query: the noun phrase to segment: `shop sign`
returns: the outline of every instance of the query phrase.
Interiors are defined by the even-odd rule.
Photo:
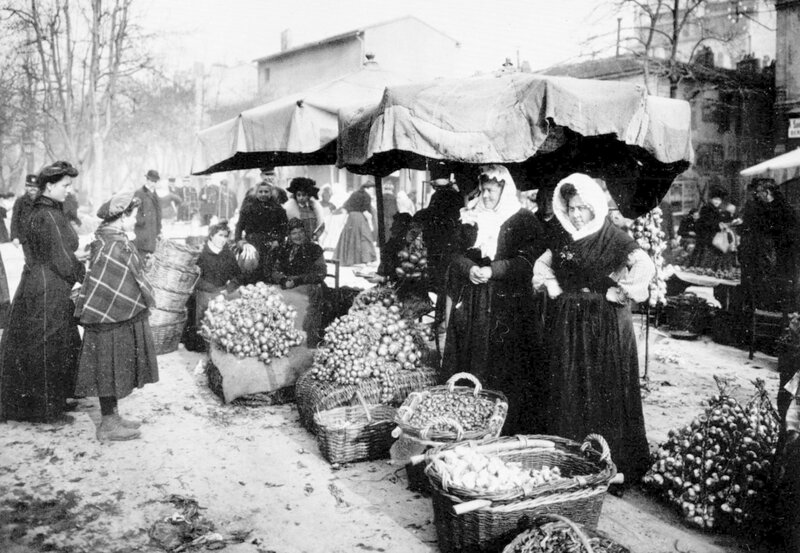
[[[788,138],[800,138],[800,118],[793,118],[789,119],[788,132]]]

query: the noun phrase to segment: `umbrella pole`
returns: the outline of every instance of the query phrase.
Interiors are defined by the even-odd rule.
[[[383,199],[382,180],[380,176],[375,176],[376,196],[376,203],[378,226],[378,245],[380,252],[380,259],[383,261],[385,239],[384,226],[384,210]]]

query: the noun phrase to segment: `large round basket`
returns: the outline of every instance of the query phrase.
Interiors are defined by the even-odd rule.
[[[185,309],[175,311],[171,311],[155,308],[151,308],[149,314],[149,322],[151,326],[159,326],[176,324],[187,319],[187,310]]]
[[[390,433],[394,427],[393,419],[396,409],[386,405],[373,405],[367,404],[360,392],[356,392],[359,404],[355,406],[345,406],[319,412],[314,415],[314,422],[317,429],[316,437],[322,454],[330,463],[348,463],[387,458],[393,441]]]
[[[431,484],[434,515],[439,547],[444,552],[467,551],[498,551],[537,516],[546,513],[560,514],[591,529],[596,529],[608,487],[617,474],[616,468],[611,460],[608,445],[601,436],[589,435],[583,444],[555,436],[530,435],[502,438],[462,444],[452,444],[432,450],[425,455],[429,462],[426,470]],[[460,488],[442,479],[436,457],[453,447],[474,447],[479,452],[500,457],[504,461],[520,462],[525,469],[540,469],[545,465],[559,468],[564,478],[542,484],[526,490],[520,489],[492,493]]]
[[[154,257],[162,261],[168,261],[174,265],[183,266],[194,266],[201,253],[201,248],[192,247],[169,239],[162,238],[157,241]]]
[[[151,329],[153,336],[157,356],[177,350],[183,331],[186,321],[186,317],[175,323],[156,326],[151,325]]]
[[[152,285],[179,292],[192,292],[200,276],[200,268],[196,265],[181,266],[165,260],[154,257],[148,268],[147,275],[148,279]]]
[[[157,308],[165,311],[181,311],[185,309],[190,294],[189,292],[177,291],[168,289],[155,285],[152,286],[155,305]]]
[[[450,378],[445,385],[432,387],[418,392],[412,392],[398,410],[395,421],[405,434],[427,441],[447,442],[482,439],[489,437],[497,437],[502,429],[508,410],[508,402],[504,394],[496,391],[484,390],[477,378],[468,373],[457,373]],[[435,401],[439,398],[447,397],[482,402],[490,409],[490,415],[476,425],[465,429],[464,420],[460,417],[471,415],[468,404],[461,404],[458,408],[461,412],[445,413],[431,418],[420,412],[423,403],[427,400]],[[468,380],[473,383],[473,387],[455,385],[457,381]],[[417,425],[414,421],[421,421]]]
[[[504,548],[502,553],[532,553],[555,548],[560,551],[570,551],[576,553],[594,553],[599,550],[608,553],[630,553],[630,550],[618,544],[599,531],[586,528],[575,523],[567,517],[551,513],[547,513],[537,516],[532,522],[532,527],[519,534],[515,539]]]

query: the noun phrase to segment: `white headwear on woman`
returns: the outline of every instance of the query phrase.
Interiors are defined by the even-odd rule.
[[[598,183],[586,174],[574,173],[563,179],[556,186],[553,197],[553,212],[565,230],[576,240],[589,236],[599,231],[602,227],[608,214],[608,200],[606,194]],[[588,222],[579,230],[575,228],[569,218],[567,202],[561,197],[561,190],[565,184],[571,184],[575,187],[577,194],[592,211],[594,218]]]
[[[502,184],[502,189],[499,201],[493,209],[486,208],[480,195],[469,202],[467,207],[461,209],[461,223],[466,224],[477,224],[476,248],[480,249],[482,255],[494,261],[501,226],[523,207],[517,197],[517,188],[507,168],[501,165],[487,165],[481,167],[481,175],[488,179],[493,179]]]

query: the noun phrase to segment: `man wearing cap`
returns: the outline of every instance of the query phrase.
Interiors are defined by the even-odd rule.
[[[22,246],[24,253],[26,249],[26,239],[24,231],[26,227],[25,222],[32,212],[35,201],[39,194],[39,189],[37,183],[37,174],[27,174],[25,182],[25,193],[17,199],[13,207],[13,211],[10,228],[10,237],[15,246]]]
[[[142,255],[151,254],[155,251],[157,239],[161,232],[162,219],[160,202],[156,190],[156,186],[160,178],[159,172],[151,169],[146,174],[146,183],[135,192],[135,197],[140,201],[135,228],[135,244]]]

